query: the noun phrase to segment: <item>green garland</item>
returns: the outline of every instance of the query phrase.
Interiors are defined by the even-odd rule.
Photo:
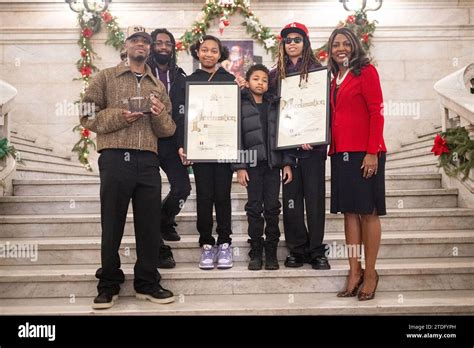
[[[281,38],[271,33],[270,29],[262,25],[259,20],[252,12],[248,0],[206,0],[198,19],[192,23],[191,29],[186,31],[176,43],[176,51],[189,51],[190,46],[205,35],[213,20],[219,19],[219,29],[221,33],[230,23],[229,17],[238,12],[245,18],[243,24],[246,28],[246,32],[264,47],[267,53],[271,53],[273,59],[277,56],[278,44]],[[83,86],[78,103],[81,101],[88,86],[93,73],[100,70],[93,63],[94,59],[100,59],[92,48],[91,41],[92,36],[100,31],[102,25],[105,24],[108,32],[108,37],[105,43],[112,46],[118,50],[123,50],[125,35],[120,29],[116,19],[107,11],[89,11],[83,10],[78,15],[78,23],[81,29],[79,41],[81,58],[76,62],[76,66],[82,77],[73,80],[83,80]],[[363,46],[370,56],[370,51],[376,21],[369,22],[365,11],[359,10],[339,23],[338,27],[347,27],[353,30],[361,41]],[[90,138],[90,131],[78,124],[72,129],[80,135],[79,141],[74,146],[72,151],[77,152],[79,160],[87,170],[93,171],[89,161],[90,147],[96,148],[94,140]],[[319,60],[323,62],[329,58],[327,43],[314,51]]]
[[[463,127],[457,127],[455,128],[449,129],[445,132],[440,133],[440,135],[445,141],[449,149],[449,153],[442,153],[439,157],[439,163],[438,167],[442,167],[447,175],[451,177],[455,177],[462,173],[464,182],[469,176],[470,172],[474,167],[474,140],[470,139],[468,131]]]
[[[353,15],[349,15],[344,21],[340,21],[337,28],[345,27],[353,31],[361,42],[364,49],[371,59],[371,54],[370,49],[373,45],[372,43],[373,35],[375,31],[377,21],[369,22],[367,18],[367,12],[363,10],[355,11]],[[324,45],[314,50],[315,54],[320,61],[323,62],[328,60],[329,54],[330,51],[328,47],[328,43],[325,43]]]
[[[78,13],[78,23],[81,29],[80,36],[78,43],[80,49],[81,58],[76,62],[76,66],[82,77],[73,80],[83,80],[83,86],[79,100],[75,103],[79,103],[82,101],[85,91],[88,86],[93,73],[100,70],[93,64],[94,59],[100,59],[92,48],[91,40],[92,36],[100,31],[102,24],[105,24],[108,32],[108,37],[105,43],[112,46],[117,50],[122,50],[124,45],[125,35],[120,29],[115,17],[112,16],[109,11],[86,11],[84,10]],[[90,132],[79,124],[73,128],[73,132],[79,133],[80,140],[73,146],[72,152],[77,152],[79,161],[84,165],[87,170],[93,171],[89,161],[90,147],[96,149],[95,143],[90,137]]]
[[[251,10],[249,5],[249,1],[245,0],[207,0],[197,20],[193,22],[191,29],[186,31],[177,42],[176,47],[178,51],[184,50],[189,51],[190,46],[201,38],[206,34],[206,30],[211,27],[211,22],[215,19],[219,18],[219,29],[221,34],[225,28],[230,25],[229,17],[238,12],[242,15],[245,19],[242,25],[246,27],[246,31],[253,39],[262,44],[266,51],[271,53],[273,58],[275,58],[278,50],[278,40],[277,36],[273,35],[268,27],[263,26]]]
[[[16,162],[24,165],[25,164],[22,159],[20,153],[15,148],[13,145],[10,145],[7,138],[1,138],[0,141],[0,160],[4,159],[6,157],[10,157],[14,158]]]

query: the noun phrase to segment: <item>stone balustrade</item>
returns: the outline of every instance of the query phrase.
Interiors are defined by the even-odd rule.
[[[0,139],[5,138],[9,139],[10,130],[9,126],[11,122],[10,112],[12,109],[14,100],[17,94],[17,89],[0,79]],[[0,195],[11,195],[12,191],[12,179],[16,166],[16,160],[8,156],[0,160]]]
[[[470,138],[474,140],[474,96],[471,92],[472,85],[470,81],[474,79],[474,63],[473,63],[439,80],[433,87],[438,94],[441,105],[441,114],[442,130],[445,131],[448,129],[456,127],[465,127],[469,134]],[[458,188],[460,193],[459,198],[461,206],[474,207],[474,169],[472,169],[467,179],[463,181],[460,177],[456,178],[448,177],[443,171],[443,182],[447,187]]]

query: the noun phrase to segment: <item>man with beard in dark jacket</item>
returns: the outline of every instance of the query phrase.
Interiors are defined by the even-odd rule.
[[[176,65],[176,52],[174,36],[167,29],[157,29],[151,33],[153,41],[151,52],[147,62],[153,73],[164,85],[172,103],[172,117],[176,125],[176,131],[173,136],[166,138],[160,138],[158,142],[160,166],[166,174],[170,184],[170,191],[162,203],[161,220],[161,231],[164,241],[179,241],[180,237],[175,229],[176,225],[175,218],[179,213],[191,191],[191,186],[187,169],[178,154],[178,149],[184,136],[184,114],[185,96],[183,92],[185,88],[186,76],[185,72]],[[163,244],[160,248],[160,268],[172,268],[176,266],[170,247]]]
[[[277,249],[280,235],[279,218],[281,204],[279,200],[280,184],[280,169],[283,168],[283,178],[285,186],[292,181],[292,171],[290,166],[294,160],[284,151],[276,151],[277,115],[279,98],[267,92],[269,85],[269,71],[264,65],[258,64],[251,67],[246,74],[246,89],[242,90],[241,103],[241,147],[247,158],[256,158],[256,163],[241,163],[235,164],[231,167],[237,171],[237,177],[240,184],[247,187],[248,199],[245,209],[247,213],[249,241],[251,248],[249,255],[251,259],[248,266],[249,270],[262,270],[263,259],[262,255],[265,248],[265,270],[278,270]],[[263,238],[265,221],[265,240]],[[254,152],[253,156],[248,152]]]

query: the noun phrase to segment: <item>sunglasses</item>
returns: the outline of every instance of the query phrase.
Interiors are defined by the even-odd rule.
[[[288,37],[284,38],[285,45],[286,44],[291,44],[293,42],[296,44],[298,44],[302,42],[303,40],[304,39],[300,37],[296,37],[290,38],[291,37]]]

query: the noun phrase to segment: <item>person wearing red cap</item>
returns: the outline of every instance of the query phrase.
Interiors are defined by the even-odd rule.
[[[287,152],[294,158],[296,164],[292,166],[293,182],[283,186],[283,219],[286,244],[290,252],[285,262],[285,267],[301,267],[305,262],[309,262],[314,269],[331,269],[325,254],[326,247],[323,243],[325,222],[325,163],[327,156],[327,145],[312,146],[308,144],[304,144],[297,148]],[[304,24],[294,22],[285,26],[281,31],[281,41],[279,47],[277,67],[270,72],[270,90],[276,93],[280,81],[292,73],[300,73],[301,79],[306,79],[309,71],[321,67],[311,48],[308,29]],[[305,222],[305,204],[306,208],[307,224]]]
[[[331,213],[343,212],[346,241],[347,245],[360,247],[364,243],[365,272],[361,266],[360,255],[350,255],[349,260],[350,270],[346,289],[338,293],[338,297],[353,297],[357,295],[360,301],[374,299],[378,278],[375,266],[381,238],[381,227],[379,215],[386,215],[385,196],[385,181],[384,174],[386,149],[383,137],[383,97],[378,73],[366,55],[359,40],[353,32],[345,27],[336,30],[331,34],[328,44],[331,53],[328,65],[334,77],[331,86],[330,100],[332,123],[331,130],[332,134],[329,154],[331,158]],[[364,284],[359,293],[357,289]]]

